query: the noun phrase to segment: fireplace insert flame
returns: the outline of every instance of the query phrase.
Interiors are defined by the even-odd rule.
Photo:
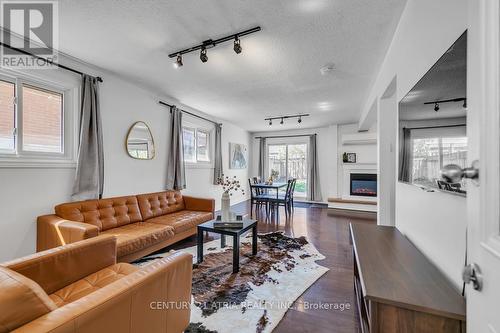
[[[377,174],[361,174],[350,173],[350,195],[355,196],[377,197]]]

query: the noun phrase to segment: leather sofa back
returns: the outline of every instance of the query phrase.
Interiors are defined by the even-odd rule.
[[[55,207],[55,211],[57,215],[64,219],[92,224],[98,227],[99,231],[103,231],[122,226],[128,224],[143,221],[136,196],[127,196],[97,200],[91,200],[69,203],[62,204]]]
[[[176,212],[185,209],[185,205],[183,197],[180,191],[166,191],[162,192],[138,195],[137,197],[141,213],[144,220],[163,215]]]
[[[37,283],[10,269],[0,266],[0,333],[9,332],[31,321],[56,309],[57,307],[55,304]]]

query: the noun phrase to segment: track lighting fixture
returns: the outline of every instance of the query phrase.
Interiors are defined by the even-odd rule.
[[[241,42],[240,44],[240,39],[236,35],[234,42],[234,48],[233,46],[234,51],[236,54],[240,54],[242,51]]]
[[[463,98],[458,98],[443,100],[437,100],[423,103],[426,105],[434,104],[434,111],[438,112],[440,109],[440,105],[438,105],[443,103],[458,102],[462,102],[463,100],[463,108],[466,108],[467,106],[467,100],[464,96]]]
[[[200,60],[204,63],[206,63],[208,60],[207,52],[205,47],[202,47],[201,51],[200,52]]]
[[[183,66],[182,55],[178,54],[180,55],[177,55],[176,62],[174,64],[174,68],[178,68]]]
[[[269,126],[272,126],[272,121],[275,120],[280,120],[279,124],[282,125],[284,124],[284,120],[287,119],[294,118],[298,118],[298,124],[301,124],[302,122],[302,117],[306,117],[311,115],[307,114],[301,114],[299,115],[288,115],[273,117],[265,118],[266,121],[269,121]]]
[[[208,58],[206,52],[208,48],[216,47],[218,44],[234,40],[234,45],[233,49],[236,54],[240,54],[242,52],[242,48],[240,38],[247,35],[260,31],[262,29],[258,26],[253,28],[246,30],[227,36],[214,40],[210,39],[206,40],[199,44],[186,49],[180,50],[173,53],[169,54],[169,58],[173,58],[177,57],[181,61],[180,65],[177,60],[174,66],[177,67],[182,66],[182,55],[200,50],[200,58],[203,63],[207,62]]]

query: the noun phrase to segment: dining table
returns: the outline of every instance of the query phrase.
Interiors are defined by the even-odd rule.
[[[288,183],[286,182],[275,182],[271,183],[262,182],[258,183],[251,184],[251,187],[256,189],[263,190],[275,190],[276,194],[276,200],[280,199],[279,198],[279,190],[282,188],[287,187]],[[277,216],[279,213],[279,209],[277,209],[276,212]]]

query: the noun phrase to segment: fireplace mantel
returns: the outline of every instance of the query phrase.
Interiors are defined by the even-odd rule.
[[[356,196],[350,195],[350,173],[358,173],[377,174],[377,165],[374,163],[355,163],[351,164],[347,163],[343,163],[342,166],[343,172],[342,185],[342,189],[341,198],[345,200],[360,200],[377,202],[377,197]]]

